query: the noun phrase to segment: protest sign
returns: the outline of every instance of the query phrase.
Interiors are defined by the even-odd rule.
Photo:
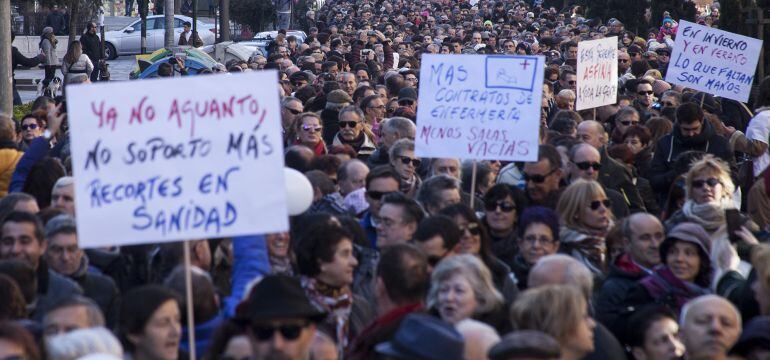
[[[422,70],[420,74],[420,91],[417,118],[416,155],[423,157],[500,160],[511,161],[536,161],[537,157],[544,70],[544,57],[538,56],[428,55],[422,58]]]
[[[665,81],[718,96],[744,102],[748,102],[762,44],[761,40],[700,25],[682,20],[679,24],[670,62],[667,71]]]
[[[588,41],[578,42],[576,110],[588,109],[616,103],[617,99],[618,73],[617,50],[617,37],[612,37]]]
[[[285,231],[288,227],[278,92],[275,72],[268,71],[233,75],[218,75],[104,83],[67,87],[68,116],[71,130],[72,167],[75,179],[75,200],[80,247],[94,247],[232,236]]]

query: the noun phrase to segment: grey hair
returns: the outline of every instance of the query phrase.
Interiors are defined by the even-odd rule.
[[[389,151],[389,156],[392,161],[395,157],[401,154],[405,151],[415,151],[415,146],[414,141],[405,138],[399,140],[395,142]]]
[[[80,359],[89,355],[100,354],[121,359],[123,356],[123,349],[118,339],[107,329],[101,326],[75,330],[68,333],[54,336],[47,339],[46,344],[47,354],[50,359],[63,360],[71,360]]]
[[[639,117],[639,113],[636,109],[631,106],[625,106],[621,108],[620,108],[616,114],[615,116],[616,120],[617,121],[621,121],[626,118],[632,115],[636,115],[638,119]]]
[[[95,301],[87,297],[80,295],[73,295],[53,305],[47,312],[43,319],[43,324],[45,324],[48,315],[59,309],[81,306],[85,308],[89,328],[90,327],[96,327],[105,326],[105,319],[102,311]]]
[[[77,228],[75,219],[71,215],[65,214],[61,214],[50,219],[46,224],[45,229],[45,233],[46,239],[51,239],[52,237],[61,233],[72,234],[76,234]]]
[[[74,177],[69,176],[65,176],[60,178],[54,183],[53,189],[69,186],[74,184]]]
[[[411,138],[415,136],[416,131],[416,127],[414,122],[404,117],[396,116],[388,119],[381,124],[381,128],[384,133],[393,133],[398,132],[400,138],[410,137],[408,134],[411,134]]]
[[[348,105],[350,106],[346,106],[339,111],[338,118],[342,118],[343,113],[352,112],[359,116],[359,120],[361,120],[362,121],[365,117],[364,113],[358,106],[352,105]]]
[[[291,102],[296,101],[301,103],[303,102],[299,99],[293,96],[286,96],[281,99],[281,107],[285,107],[287,105]]]
[[[478,257],[468,254],[464,254],[455,256],[442,260],[434,270],[431,276],[431,284],[427,299],[427,304],[428,308],[435,308],[438,304],[438,295],[439,289],[442,283],[457,274],[463,275],[471,286],[478,304],[475,310],[476,314],[481,314],[489,312],[503,304],[503,298],[500,292],[495,288],[490,271]]]
[[[445,174],[441,174],[429,178],[421,184],[417,193],[416,199],[426,210],[429,207],[435,207],[441,199],[440,192],[443,190],[456,189],[460,190],[460,184],[458,180]]]
[[[593,277],[590,270],[586,266],[576,259],[570,256],[562,254],[547,255],[539,259],[530,272],[528,281],[530,288],[545,285],[547,283],[538,283],[538,273],[544,271],[544,268],[552,271],[557,266],[561,267],[562,271],[560,284],[577,286],[585,296],[587,301],[590,299],[593,289]]]
[[[731,302],[724,298],[720,296],[712,294],[707,295],[703,295],[691,300],[684,304],[681,311],[679,318],[679,324],[682,329],[685,326],[688,314],[694,306],[699,305],[704,302],[710,300],[718,300],[728,305],[730,309],[734,312],[738,320],[738,328],[742,328],[742,318],[740,313],[736,307]]]

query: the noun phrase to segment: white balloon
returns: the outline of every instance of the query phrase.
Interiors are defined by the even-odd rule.
[[[311,206],[313,199],[313,189],[309,179],[300,172],[291,168],[285,167],[284,170],[285,183],[287,198],[287,205],[288,211],[291,216],[302,214],[304,212]]]

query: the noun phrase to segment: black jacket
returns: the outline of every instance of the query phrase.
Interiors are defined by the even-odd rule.
[[[598,180],[606,188],[614,190],[620,193],[623,197],[627,206],[631,213],[643,211],[646,211],[638,191],[632,181],[632,175],[629,169],[610,157],[607,153],[606,148],[604,147],[598,151],[601,153],[601,167]]]
[[[338,123],[339,115],[339,111],[337,110],[325,109],[321,111],[320,115],[322,122],[323,127],[322,134],[323,141],[327,144],[332,144],[334,137],[340,128]]]
[[[369,157],[367,160],[367,164],[371,170],[372,169],[378,166],[385,165],[389,165],[390,163],[388,149],[383,146],[379,146]]]
[[[119,296],[118,289],[114,281],[107,276],[87,271],[87,264],[86,268],[70,277],[73,280],[82,288],[85,296],[94,300],[103,312],[107,323],[108,328],[113,329],[117,324],[117,320],[119,308]]]
[[[622,338],[625,330],[627,315],[634,310],[630,309],[626,306],[626,298],[631,289],[636,285],[638,281],[645,277],[647,273],[633,263],[628,255],[622,255],[610,266],[608,274],[600,290],[596,295],[595,306],[595,311],[596,319],[603,324],[618,338]]]
[[[102,59],[101,44],[99,36],[95,34],[85,33],[80,37],[80,41],[82,45],[83,53],[87,55],[95,67],[98,66],[98,62]]]
[[[58,303],[74,295],[82,295],[83,291],[75,282],[49,269],[46,262],[41,258],[37,271],[37,280],[38,284],[37,293],[37,297],[34,309],[30,317],[32,320],[42,321],[43,316],[54,306]]]
[[[653,190],[660,193],[668,193],[672,183],[679,174],[674,170],[674,164],[678,156],[687,151],[699,151],[707,153],[728,162],[733,174],[735,174],[735,161],[732,149],[727,139],[715,133],[714,128],[708,121],[704,121],[701,133],[695,136],[686,138],[681,135],[679,127],[675,125],[671,133],[662,137],[656,144],[648,176]]]

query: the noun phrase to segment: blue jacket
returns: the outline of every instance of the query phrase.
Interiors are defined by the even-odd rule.
[[[377,236],[376,229],[372,223],[371,212],[367,210],[365,214],[360,221],[360,225],[364,230],[372,248],[375,249],[377,248]]]
[[[213,335],[216,330],[225,320],[224,316],[220,314],[206,322],[195,326],[195,339],[196,359],[201,359],[208,351]],[[185,352],[189,353],[188,329],[186,326],[182,328],[182,336],[180,344],[180,348]]]
[[[27,177],[33,166],[44,158],[45,158],[49,150],[49,142],[43,137],[41,136],[34,139],[30,142],[29,146],[22,157],[19,161],[12,176],[8,192],[21,192]]]
[[[241,302],[245,294],[247,285],[255,279],[265,276],[270,274],[270,268],[266,241],[264,235],[233,237],[233,252],[234,260],[232,270],[232,287],[230,296],[224,298],[224,315],[229,318],[234,317],[237,305]]]

